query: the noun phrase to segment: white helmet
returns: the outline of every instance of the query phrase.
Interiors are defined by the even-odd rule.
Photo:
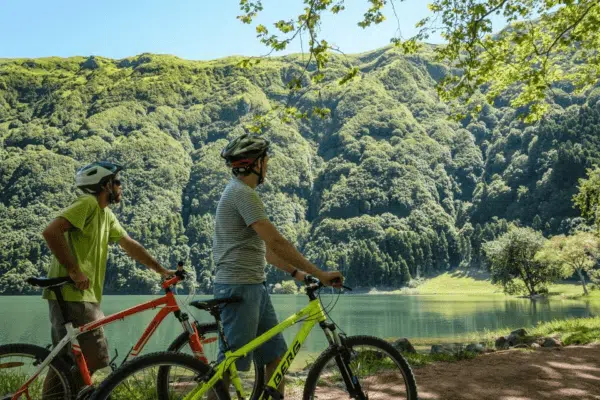
[[[256,159],[260,158],[266,154],[269,148],[269,141],[259,136],[255,135],[244,134],[232,140],[221,152],[221,157],[225,159],[228,165],[234,167],[247,167],[254,163]]]
[[[93,194],[97,194],[105,183],[124,168],[120,165],[104,161],[100,161],[89,164],[78,170],[75,178],[77,187],[86,193]]]

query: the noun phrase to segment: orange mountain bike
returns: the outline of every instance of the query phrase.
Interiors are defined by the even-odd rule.
[[[31,278],[26,281],[33,286],[50,289],[55,294],[65,321],[66,335],[54,348],[49,349],[30,344],[12,344],[0,345],[0,400],[83,400],[89,398],[94,389],[85,358],[80,349],[77,337],[85,332],[89,332],[114,322],[148,310],[160,309],[122,363],[140,354],[150,338],[168,314],[173,313],[182,326],[184,331],[170,346],[168,350],[185,352],[187,348],[195,358],[207,363],[216,359],[216,348],[207,358],[203,345],[216,343],[218,335],[216,323],[205,323],[191,322],[188,314],[181,311],[173,291],[176,285],[185,279],[186,275],[182,268],[183,264],[179,262],[179,267],[175,276],[161,283],[166,295],[159,298],[133,307],[76,328],[66,317],[66,307],[61,290],[63,285],[73,283],[69,277],[51,278]],[[262,382],[263,372],[254,366],[253,373],[261,375],[247,381]],[[67,345],[71,346],[72,358],[59,354]],[[76,383],[74,371],[78,371],[83,385]],[[110,367],[116,368],[113,360]]]

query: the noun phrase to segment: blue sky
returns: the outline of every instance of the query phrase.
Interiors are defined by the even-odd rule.
[[[146,52],[175,55],[185,59],[206,60],[235,55],[257,56],[265,54],[267,50],[256,38],[255,25],[245,25],[235,18],[240,12],[237,0],[104,0],[100,1],[72,0],[0,0],[0,58],[61,56],[60,57],[97,55],[118,59]],[[346,53],[356,53],[375,49],[387,45],[394,35],[398,25],[389,5],[386,10],[387,21],[378,26],[364,30],[356,25],[368,7],[367,0],[346,0],[346,9],[342,14],[325,16],[322,37],[335,44]],[[269,28],[277,20],[294,18],[304,3],[300,0],[263,0],[264,10],[256,22],[261,23]],[[414,24],[428,14],[427,0],[395,0],[403,36],[407,37],[415,33]],[[286,51],[280,54],[301,51],[300,43],[296,42]],[[429,41],[435,43],[441,43],[439,37]]]

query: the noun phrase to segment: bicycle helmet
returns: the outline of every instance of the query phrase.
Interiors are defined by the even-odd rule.
[[[236,176],[241,174],[246,176],[252,173],[258,175],[259,179],[258,184],[262,183],[264,179],[262,175],[262,163],[258,172],[254,168],[258,161],[265,157],[269,149],[270,142],[267,140],[257,135],[243,134],[230,142],[221,152],[221,157],[224,158],[228,166],[231,167],[233,172]]]
[[[90,194],[98,194],[106,182],[116,176],[117,173],[124,168],[120,165],[104,161],[94,162],[83,167],[77,171],[75,179],[77,187],[84,192]]]

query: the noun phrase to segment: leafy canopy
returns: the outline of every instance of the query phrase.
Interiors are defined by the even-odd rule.
[[[453,67],[437,84],[437,91],[441,99],[453,104],[456,117],[463,118],[466,111],[477,113],[483,109],[477,95],[483,88],[486,101],[491,104],[502,94],[511,93],[513,107],[527,107],[528,111],[524,116],[527,123],[537,121],[548,112],[552,98],[556,95],[553,89],[557,83],[567,81],[581,91],[589,89],[597,82],[600,75],[600,56],[597,50],[600,46],[600,3],[596,0],[432,0],[428,7],[432,14],[417,23],[418,33],[413,37],[405,39],[398,35],[390,40],[408,54],[414,54],[431,35],[439,33],[448,44],[434,48],[435,60]],[[308,38],[308,57],[304,73],[313,62],[317,72],[310,74],[312,83],[319,84],[324,78],[331,51],[340,51],[319,34],[324,13],[337,14],[345,10],[344,0],[303,0],[305,8],[293,19],[276,21],[272,29],[261,24],[256,26],[257,37],[273,52],[284,50],[295,39]],[[396,17],[401,10],[403,0],[366,0],[366,10],[358,25],[363,28],[382,23],[386,18],[384,11],[388,4]],[[240,0],[241,15],[237,17],[244,23],[250,24],[263,9],[262,0]],[[492,17],[501,15],[511,25],[497,34],[493,34]],[[348,66],[347,72],[338,82],[344,84],[360,73],[355,66]],[[290,84],[291,89],[301,89],[303,78],[300,73]],[[241,65],[249,66],[259,62],[260,58],[243,60]]]
[[[489,262],[492,281],[502,285],[507,293],[512,293],[520,291],[520,286],[524,285],[528,294],[532,296],[545,291],[545,286],[557,278],[559,270],[555,264],[546,262],[535,258],[536,253],[544,246],[545,240],[542,234],[530,228],[513,227],[509,231],[493,241],[484,244],[484,249]]]
[[[546,263],[553,264],[562,269],[562,273],[564,277],[569,277],[576,273],[579,275],[585,294],[588,294],[583,273],[583,270],[589,274],[595,267],[600,256],[600,242],[596,236],[592,233],[586,232],[579,232],[571,236],[559,235],[555,236],[545,243],[544,247],[536,254],[536,260]]]

